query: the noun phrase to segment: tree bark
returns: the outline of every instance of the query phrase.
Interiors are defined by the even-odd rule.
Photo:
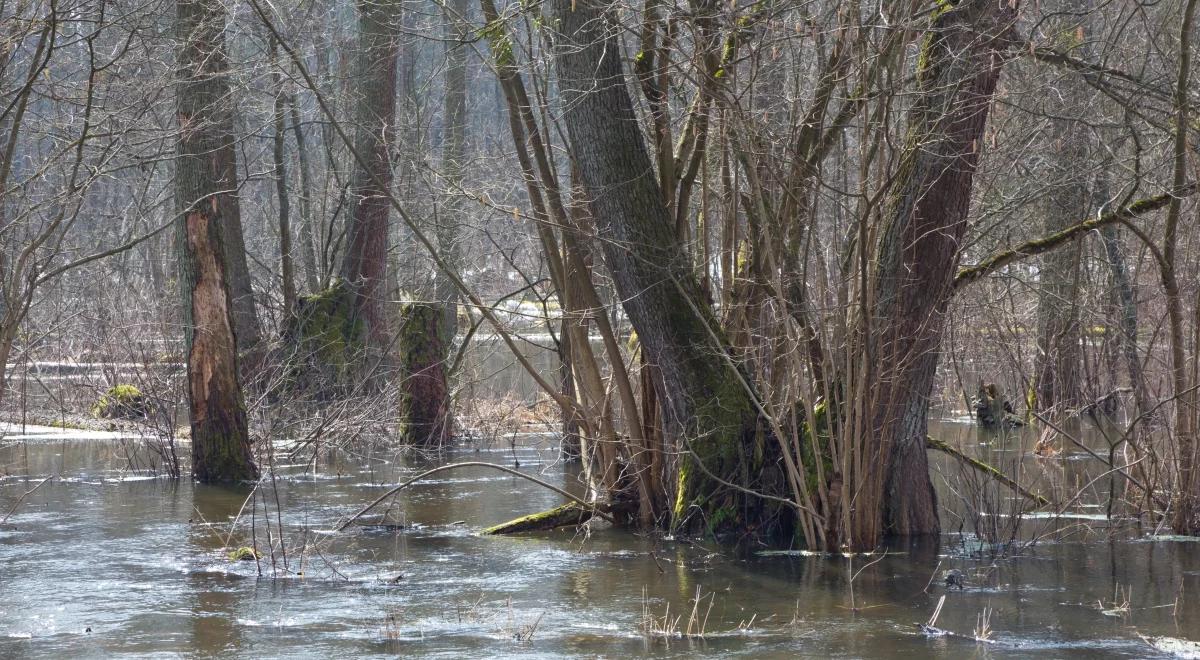
[[[292,250],[292,237],[290,213],[290,201],[287,188],[285,113],[284,104],[283,80],[278,70],[279,64],[276,41],[272,37],[271,44],[271,53],[274,70],[273,79],[275,87],[273,126],[273,163],[278,205],[278,228],[280,240],[280,256],[283,304],[285,317],[291,314],[295,308],[297,295],[296,291]]]
[[[1200,412],[1197,408],[1198,397],[1191,387],[1196,376],[1198,355],[1194,352],[1189,366],[1185,353],[1183,309],[1177,276],[1176,258],[1182,201],[1180,195],[1174,195],[1170,203],[1164,229],[1164,243],[1160,268],[1167,305],[1171,353],[1172,380],[1175,398],[1175,439],[1177,447],[1178,482],[1175,489],[1171,526],[1177,534],[1200,535],[1200,427]],[[1187,0],[1179,33],[1180,59],[1174,97],[1175,122],[1173,191],[1183,190],[1187,177],[1187,128],[1189,124],[1189,96],[1192,31],[1197,0]],[[1199,346],[1193,346],[1193,351],[1200,350]],[[1200,315],[1200,307],[1194,312]]]
[[[1119,340],[1136,406],[1136,416],[1149,412],[1151,408],[1146,390],[1138,348],[1138,314],[1136,293],[1130,276],[1125,254],[1117,227],[1113,226],[1105,226],[1100,232],[1104,244],[1107,263],[1113,283],[1112,295],[1115,300],[1119,317],[1120,335]]]
[[[439,449],[446,446],[452,436],[452,423],[450,413],[450,400],[446,377],[445,353],[441,345],[442,306],[435,304],[414,302],[406,305],[397,343],[401,368],[399,390],[399,434],[401,444]]]
[[[302,223],[300,234],[301,252],[305,268],[305,280],[310,293],[318,291],[322,287],[323,276],[316,256],[318,235],[314,227],[312,204],[312,198],[315,193],[311,179],[307,143],[295,97],[291,95],[288,99],[293,134],[297,144],[297,157],[301,191],[300,204]]]
[[[470,5],[469,0],[452,0],[448,3],[446,22],[446,56],[442,168],[447,187],[446,211],[439,220],[436,230],[439,250],[448,263],[457,268],[461,267],[459,251],[457,226],[463,222],[466,209],[461,189],[466,161],[467,99],[467,56],[469,29],[466,18]],[[439,271],[435,284],[435,297],[443,307],[440,335],[442,346],[448,353],[457,334],[458,294],[451,280]]]
[[[929,477],[925,443],[928,410],[944,323],[965,230],[983,131],[1015,19],[1015,8],[1006,0],[961,0],[940,5],[922,45],[917,74],[917,90],[909,121],[909,135],[902,166],[896,177],[888,220],[881,234],[879,261],[875,277],[876,315],[870,320],[871,354],[864,357],[873,368],[875,416],[869,431],[875,437],[859,446],[876,446],[879,452],[859,458],[865,472],[861,491],[854,493],[850,546],[858,548],[873,548],[886,533],[900,536],[937,535],[939,526],[935,494]]]
[[[687,455],[680,466],[672,522],[677,526],[695,510],[716,530],[729,529],[744,521],[747,508],[754,505],[739,492],[725,487],[722,482],[745,484],[755,471],[749,463],[758,441],[756,408],[742,376],[728,360],[728,351],[685,252],[675,237],[674,224],[658,186],[625,82],[618,31],[604,16],[605,4],[596,0],[554,0],[551,4],[560,34],[555,49],[559,87],[571,150],[590,201],[605,260],[647,361],[655,366],[655,386],[666,438]]]
[[[180,136],[177,147],[176,200],[180,215],[178,235],[185,332],[194,478],[204,482],[255,479],[258,473],[252,457],[242,390],[239,381],[235,299],[231,292],[231,278],[226,237],[239,233],[235,187],[236,156],[232,142],[227,63],[224,53],[225,10],[219,0],[178,0],[177,33],[179,40],[177,102]]]
[[[368,169],[356,165],[351,194],[355,204],[348,231],[348,241],[341,267],[341,275],[352,287],[355,297],[355,310],[365,324],[367,345],[381,354],[385,351],[388,340],[386,305],[385,305],[390,206],[386,194],[393,180],[389,153],[393,147],[401,7],[399,0],[360,0],[358,4],[360,33],[360,96],[356,113],[357,117],[356,148],[368,160]]]
[[[1076,413],[1085,402],[1082,386],[1083,351],[1078,298],[1080,289],[1082,241],[1078,239],[1044,255],[1039,273],[1037,319],[1038,323],[1037,348],[1035,355],[1033,392],[1037,412],[1059,417]],[[1087,91],[1077,77],[1066,77],[1061,89],[1047,96],[1045,115],[1051,118],[1046,135],[1046,142],[1051,152],[1048,156],[1050,189],[1041,206],[1043,233],[1048,236],[1068,228],[1081,216],[1090,216],[1091,198],[1085,172],[1080,171],[1079,164],[1087,160],[1086,130],[1076,118],[1086,116]],[[1059,9],[1058,19],[1051,19],[1049,30],[1070,39],[1083,35],[1080,19],[1088,16],[1088,0],[1066,0]],[[1086,49],[1086,39],[1080,39],[1080,47]]]

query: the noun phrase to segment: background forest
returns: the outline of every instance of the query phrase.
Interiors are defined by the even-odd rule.
[[[928,460],[928,420],[980,409],[980,421],[1041,427],[1046,454],[1078,442],[1080,424],[1103,424],[1106,448],[1092,452],[1116,485],[1109,507],[1182,534],[1200,534],[1200,227],[1195,200],[1200,99],[1191,76],[1196,1],[1029,0],[664,2],[401,0],[270,2],[266,0],[0,0],[0,399],[7,420],[28,414],[28,391],[65,364],[101,364],[103,388],[44,384],[34,412],[61,423],[87,410],[106,387],[137,381],[141,421],[173,456],[178,425],[189,427],[193,474],[200,480],[256,479],[273,460],[272,440],[315,453],[368,436],[432,450],[481,432],[489,420],[537,417],[560,433],[565,456],[581,459],[589,500],[553,510],[553,524],[578,523],[598,513],[623,525],[797,541],[813,549],[874,549],[886,536],[935,536],[942,528]],[[505,392],[476,351],[519,363],[540,392]]]

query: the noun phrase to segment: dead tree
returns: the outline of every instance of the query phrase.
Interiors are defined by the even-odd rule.
[[[177,66],[177,111],[179,123],[176,169],[176,202],[179,213],[178,245],[187,348],[187,367],[194,478],[206,482],[254,479],[258,474],[252,455],[243,396],[239,380],[235,301],[231,293],[231,274],[225,257],[228,237],[236,231],[237,200],[232,178],[236,169],[236,154],[233,148],[228,67],[224,44],[225,9],[219,0],[179,0],[176,29],[180,45]]]

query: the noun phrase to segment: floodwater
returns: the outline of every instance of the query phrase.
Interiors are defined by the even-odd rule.
[[[285,657],[442,656],[600,657],[709,655],[755,657],[1170,657],[1146,641],[1153,638],[1200,639],[1200,542],[1150,538],[1152,532],[1101,519],[1094,502],[1053,523],[1037,515],[1024,523],[1023,538],[1040,535],[1037,543],[999,556],[983,552],[973,524],[951,517],[941,549],[900,547],[872,557],[829,557],[774,551],[744,551],[602,529],[587,534],[564,531],[518,537],[481,537],[481,528],[560,503],[560,496],[522,479],[480,467],[441,473],[400,493],[389,512],[339,533],[329,531],[344,517],[435,462],[383,454],[334,453],[316,463],[277,463],[275,476],[247,503],[247,490],[194,485],[128,468],[149,462],[134,441],[0,439],[0,517],[17,507],[0,529],[0,658],[113,655]],[[439,460],[501,463],[578,492],[579,478],[549,445],[459,452]],[[969,426],[945,423],[934,432],[961,446],[987,445],[994,456],[1024,456],[1027,438],[983,439]],[[1030,463],[1023,476],[1046,487],[1072,488],[1080,480],[1069,456],[1041,469]],[[953,464],[937,458],[935,471],[944,505],[969,498]],[[942,596],[946,596],[936,627],[966,636],[927,637],[915,624],[928,620]],[[232,561],[227,552],[254,543],[264,552],[258,561]],[[951,567],[967,575],[964,589],[947,589],[938,576]],[[969,640],[986,612],[991,642]],[[47,475],[58,476],[18,501]]]

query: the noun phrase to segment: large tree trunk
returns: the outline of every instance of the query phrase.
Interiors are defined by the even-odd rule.
[[[178,1],[177,34],[179,39],[177,105],[180,130],[176,168],[176,201],[180,212],[179,247],[186,341],[194,477],[203,482],[254,479],[258,473],[252,457],[243,396],[238,377],[238,356],[235,326],[235,302],[231,294],[226,237],[239,232],[234,220],[237,206],[233,176],[236,170],[236,154],[233,149],[227,62],[224,52],[225,9],[219,0],[182,0]]]
[[[871,321],[871,354],[864,357],[875,371],[871,378],[876,413],[870,429],[878,455],[858,457],[864,472],[861,490],[854,495],[850,544],[858,548],[874,547],[885,533],[903,536],[938,534],[939,525],[935,494],[929,478],[925,444],[928,411],[947,306],[964,236],[982,135],[1016,12],[1007,0],[962,0],[941,5],[922,46],[917,75],[917,91],[910,117],[906,154],[895,184],[889,220],[882,233],[876,283],[876,315]]]
[[[389,203],[386,194],[393,180],[389,153],[394,142],[394,129],[401,4],[398,0],[359,0],[360,45],[359,92],[357,115],[356,149],[367,161],[367,167],[356,166],[351,190],[355,206],[348,230],[347,248],[341,265],[341,275],[352,287],[355,297],[355,311],[365,324],[367,345],[380,354],[385,351],[388,339],[386,296],[386,263],[389,239]]]
[[[1192,387],[1197,371],[1200,347],[1193,342],[1191,359],[1186,358],[1182,296],[1178,282],[1177,265],[1178,232],[1182,211],[1182,200],[1177,194],[1170,202],[1164,230],[1164,244],[1162,250],[1161,274],[1167,305],[1171,352],[1172,378],[1175,400],[1175,441],[1177,448],[1178,481],[1173,502],[1172,528],[1179,534],[1200,535],[1200,409],[1196,406],[1200,397]],[[1175,118],[1173,190],[1181,191],[1187,182],[1187,129],[1189,125],[1191,48],[1197,0],[1186,0],[1179,36],[1180,60],[1174,96]]]
[[[447,6],[446,29],[446,56],[442,169],[447,186],[445,212],[439,219],[436,229],[438,247],[444,259],[455,269],[461,268],[457,227],[463,222],[466,206],[461,191],[466,161],[467,97],[467,62],[469,27],[466,18],[470,5],[469,0],[451,0]],[[443,348],[448,354],[457,333],[458,291],[448,277],[439,271],[435,284],[437,301],[443,306],[440,334]]]
[[[688,456],[680,467],[674,516],[676,526],[695,511],[716,529],[729,529],[741,521],[751,503],[740,492],[723,487],[722,481],[746,485],[760,470],[750,464],[758,438],[756,408],[742,376],[727,358],[728,352],[685,252],[675,237],[674,224],[658,186],[625,82],[618,32],[604,16],[606,5],[596,0],[553,0],[552,8],[560,34],[555,53],[560,91],[571,150],[590,201],[605,260],[647,361],[655,366],[655,383],[666,437]]]

